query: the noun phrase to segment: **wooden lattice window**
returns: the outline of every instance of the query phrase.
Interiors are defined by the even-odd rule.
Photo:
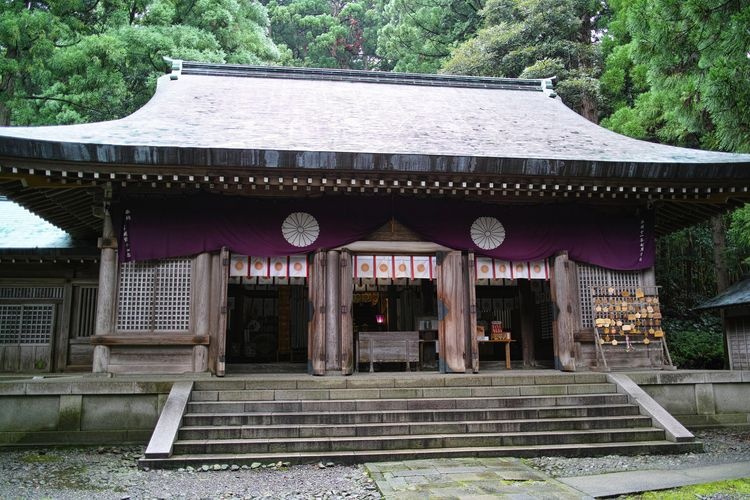
[[[731,370],[750,370],[750,318],[733,318],[727,321],[727,338],[730,363]]]
[[[63,287],[45,287],[23,286],[2,286],[0,289],[0,299],[48,299],[61,300],[63,297]]]
[[[553,330],[552,326],[553,318],[553,310],[551,296],[551,290],[548,282],[538,282],[541,284],[536,287],[534,295],[535,299],[535,315],[536,327],[541,339],[553,339]]]
[[[54,326],[55,310],[55,304],[0,304],[0,344],[46,344],[50,342]]]
[[[579,291],[579,298],[581,321],[582,328],[589,328],[593,327],[592,287],[612,287],[618,289],[635,289],[643,286],[643,276],[641,271],[620,271],[612,270],[596,266],[577,263],[577,267]]]
[[[90,337],[94,334],[96,319],[97,291],[98,286],[79,286],[74,288],[73,324],[72,331],[72,336],[78,338]]]
[[[121,331],[189,331],[190,320],[192,259],[170,259],[158,261],[123,263],[120,267],[117,325],[117,329]]]

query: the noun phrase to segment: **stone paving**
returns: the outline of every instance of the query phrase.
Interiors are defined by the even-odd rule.
[[[573,499],[590,498],[584,494],[548,476],[525,465],[518,458],[456,458],[373,463],[365,464],[365,468],[375,482],[386,499],[410,500],[438,499],[443,500],[451,499],[472,500],[505,498],[510,499]]]

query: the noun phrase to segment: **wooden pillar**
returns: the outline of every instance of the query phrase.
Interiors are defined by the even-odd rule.
[[[339,293],[340,311],[341,361],[341,370],[343,375],[349,375],[353,373],[354,367],[354,350],[352,305],[353,297],[353,288],[352,259],[351,254],[345,250],[340,253],[340,286]]]
[[[99,247],[101,251],[95,330],[94,335],[112,335],[115,331],[115,322],[117,287],[117,242],[109,210],[105,210],[102,236],[99,241]],[[96,373],[108,372],[110,346],[96,345],[94,349],[92,371]]]
[[[525,367],[536,366],[535,353],[534,316],[535,312],[533,295],[530,280],[518,280],[520,296],[520,303],[521,335],[523,366]]]
[[[325,350],[326,356],[326,371],[341,371],[340,343],[341,345],[340,327],[340,304],[339,300],[340,278],[340,256],[338,251],[328,251],[326,257],[325,284],[325,309],[326,313],[325,324],[325,338],[326,346]]]
[[[74,289],[70,279],[66,279],[63,291],[63,301],[61,305],[60,321],[55,339],[51,346],[53,348],[52,355],[53,364],[50,365],[50,371],[62,372],[66,368],[68,361],[69,346],[71,333],[70,330]]]
[[[565,371],[575,371],[574,334],[580,323],[575,263],[569,260],[567,251],[555,256],[551,278],[551,288],[554,311],[553,329],[555,364],[556,368]]]
[[[194,312],[194,335],[197,337],[208,337],[210,332],[210,318],[211,312],[210,308],[211,288],[211,255],[205,252],[198,255],[195,259],[195,272],[193,275],[193,289],[195,293]],[[197,345],[193,347],[193,372],[203,372],[208,370],[208,347],[205,345]]]
[[[208,355],[208,370],[218,376],[224,376],[225,372],[226,352],[226,338],[228,311],[227,302],[229,271],[229,253],[226,248],[222,248],[221,252],[210,256],[210,281],[211,285],[210,298],[210,321]]]
[[[325,290],[326,281],[325,277],[326,261],[327,257],[325,251],[318,251],[313,255],[308,282],[309,289],[308,328],[308,372],[314,375],[325,375],[326,365],[326,325]]]
[[[648,290],[647,288],[647,293],[652,293],[654,292],[653,288],[656,287],[656,283],[655,270],[653,266],[649,268],[642,271],[642,282],[644,287],[649,287],[653,289]]]
[[[471,251],[465,259],[466,269],[464,275],[466,279],[465,283],[466,311],[468,311],[466,328],[467,334],[466,338],[467,352],[471,354],[469,363],[473,373],[479,373],[479,352],[477,336],[476,337],[477,323],[476,288],[476,280],[475,257]]]
[[[439,369],[441,373],[465,373],[465,350],[466,320],[464,308],[465,293],[462,265],[462,256],[460,252],[454,251],[450,252],[438,252],[437,259],[438,332],[440,351]]]

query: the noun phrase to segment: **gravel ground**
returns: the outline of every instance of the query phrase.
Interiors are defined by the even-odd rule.
[[[230,464],[209,464],[197,470],[138,470],[136,460],[143,452],[143,448],[108,448],[40,449],[0,451],[0,498],[5,499],[164,499],[169,498],[204,499],[240,498],[335,499],[381,499],[376,486],[359,467],[334,464],[293,465],[263,464],[241,467]],[[683,468],[750,460],[750,430],[700,430],[695,434],[703,441],[707,453],[697,454],[650,456],[609,456],[594,458],[573,458],[543,457],[525,460],[527,464],[555,477],[567,477],[620,471],[661,468]]]
[[[41,449],[14,451],[0,451],[0,499],[92,499],[215,499],[378,499],[382,498],[375,485],[358,466],[336,465],[332,463],[288,466],[275,464],[254,464],[244,467],[228,464],[211,464],[197,469],[163,470],[138,470],[135,460],[143,454],[143,448],[109,448]]]
[[[674,455],[647,455],[629,456],[611,455],[600,457],[586,458],[542,457],[524,460],[525,463],[554,477],[571,477],[615,472],[650,469],[677,469],[746,461],[750,462],[750,429],[728,429],[700,430],[693,432],[704,444],[705,453],[693,453]]]

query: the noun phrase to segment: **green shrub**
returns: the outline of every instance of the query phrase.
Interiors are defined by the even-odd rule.
[[[669,349],[674,365],[682,369],[724,369],[724,361],[723,331],[720,319],[716,314],[704,314],[694,318],[686,319],[677,319],[665,318],[664,325]]]

